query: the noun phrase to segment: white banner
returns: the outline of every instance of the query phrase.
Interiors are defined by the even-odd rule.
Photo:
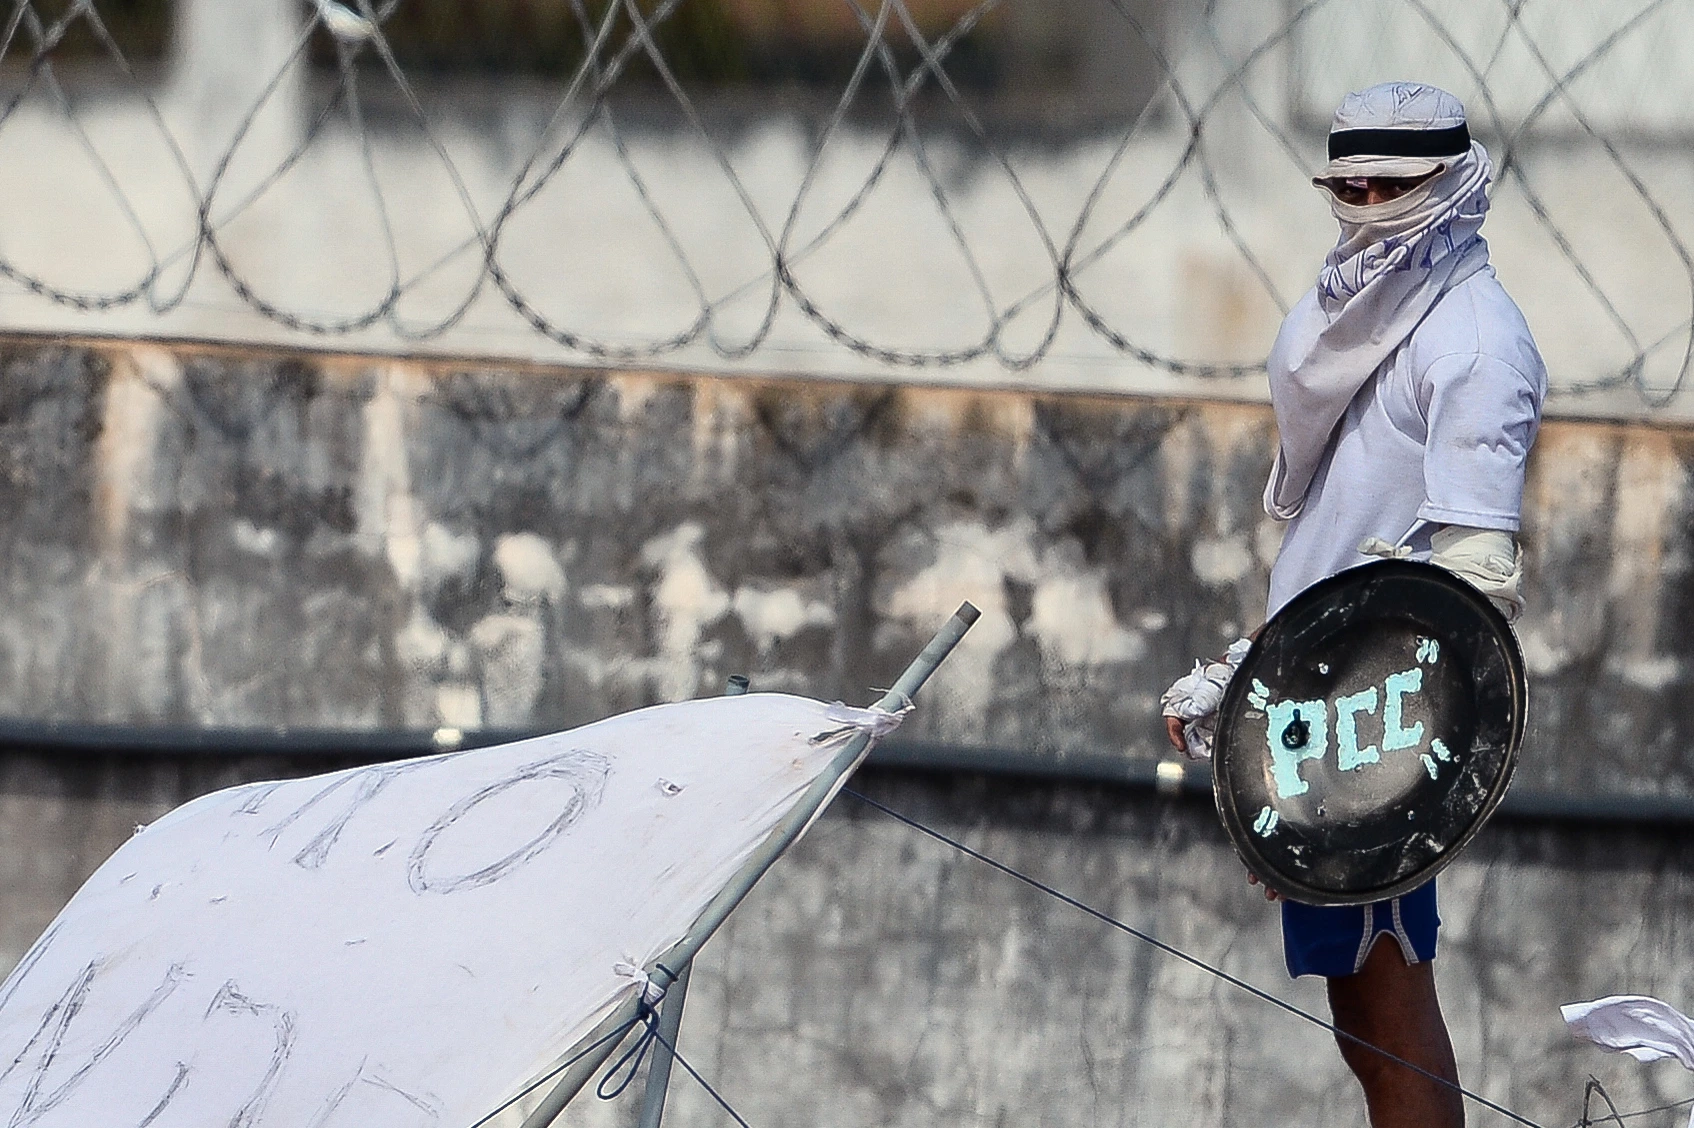
[[[10,1128],[468,1128],[558,1060],[639,983],[618,965],[643,966],[672,946],[856,729],[840,710],[794,696],[759,694],[656,706],[579,729],[503,746],[226,790],[190,802],[135,835],[87,881],[0,989],[0,1124]]]

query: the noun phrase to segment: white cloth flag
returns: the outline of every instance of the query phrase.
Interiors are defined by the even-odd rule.
[[[859,725],[816,700],[759,694],[657,706],[563,733],[502,746],[215,792],[173,811],[120,847],[78,892],[0,988],[0,1126],[30,1128],[467,1128],[555,1063],[617,1004],[642,988],[637,970],[668,950],[856,731],[887,726],[882,713]]]
[[[1684,1014],[1660,1000],[1645,996],[1626,995],[1607,997],[1589,1002],[1568,1004],[1561,1007],[1561,1014],[1573,1035],[1591,1041],[1608,1050],[1628,1054],[1643,1063],[1674,1056],[1686,1069],[1694,1070],[1694,1023]],[[1694,1112],[1689,1124],[1694,1127]]]

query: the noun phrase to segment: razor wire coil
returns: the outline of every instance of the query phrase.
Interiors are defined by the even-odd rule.
[[[1242,47],[1227,47],[1228,20],[1208,1],[1182,58],[1127,0],[1107,0],[1119,31],[1152,59],[1163,84],[1137,117],[1113,130],[1107,156],[1073,214],[1056,218],[948,68],[961,43],[1003,7],[1032,0],[981,0],[938,34],[926,33],[906,0],[844,0],[863,37],[853,68],[818,132],[796,190],[780,208],[763,205],[662,49],[659,33],[690,0],[611,0],[597,13],[587,0],[564,0],[584,49],[533,146],[486,209],[385,34],[384,25],[409,0],[311,0],[284,61],[241,114],[232,139],[202,177],[102,15],[100,0],[73,0],[49,20],[36,0],[13,0],[0,41],[0,64],[12,67],[0,105],[0,137],[28,102],[50,105],[143,251],[146,267],[122,285],[96,290],[57,281],[9,253],[0,223],[0,277],[34,297],[85,315],[135,308],[160,316],[183,307],[202,273],[218,276],[244,308],[291,333],[329,339],[379,330],[417,346],[455,330],[482,299],[499,302],[533,335],[590,362],[637,365],[700,349],[727,363],[770,352],[780,315],[791,309],[834,348],[885,368],[941,369],[979,362],[1022,373],[1055,356],[1063,325],[1076,324],[1108,352],[1177,378],[1236,381],[1262,371],[1263,363],[1190,357],[1123,320],[1085,283],[1125,242],[1157,228],[1180,181],[1192,176],[1218,237],[1261,300],[1286,313],[1291,298],[1225,191],[1214,137],[1232,100],[1288,170],[1311,176],[1317,143],[1265,100],[1254,83],[1317,19],[1336,16],[1336,0],[1292,0],[1278,24]],[[1632,387],[1649,408],[1673,400],[1694,363],[1694,260],[1674,206],[1641,170],[1614,127],[1592,114],[1579,94],[1613,56],[1691,7],[1691,0],[1645,0],[1593,30],[1578,54],[1555,57],[1546,25],[1530,25],[1552,0],[1495,0],[1501,27],[1492,44],[1462,27],[1434,0],[1397,0],[1383,11],[1417,21],[1474,85],[1471,120],[1493,140],[1500,189],[1510,187],[1573,280],[1573,296],[1614,332],[1624,354],[1621,364],[1556,383],[1563,396]],[[629,339],[545,306],[509,263],[513,223],[582,158],[591,135],[603,140],[689,295],[682,324]],[[917,252],[958,258],[983,331],[948,347],[916,347],[855,326],[801,273],[806,264],[837,243],[899,164],[911,169],[939,220],[937,243]],[[363,308],[337,312],[308,309],[273,294],[230,244],[230,227],[306,161],[337,123],[353,139],[359,176],[373,203],[382,252],[365,266],[381,288]],[[614,95],[637,65],[650,73],[733,197],[762,267],[735,284],[712,282],[631,147]],[[1599,162],[1639,210],[1647,237],[1680,266],[1655,284],[1687,296],[1687,314],[1671,324],[1643,325],[1562,211],[1531,159],[1540,126],[1556,115],[1568,125],[1569,143]],[[192,235],[171,246],[153,229],[58,73],[56,51],[74,29],[99,44],[102,66],[128,86],[168,154],[169,177],[193,207]],[[449,180],[466,234],[421,267],[405,267],[394,221],[404,207],[379,176],[381,139],[360,84],[391,84],[403,117]],[[997,248],[970,231],[919,108],[932,102],[947,107],[976,157],[1010,192],[1045,265],[1009,298],[984,264]],[[333,79],[293,141],[256,184],[234,189],[230,172],[269,103],[326,32],[333,46]],[[821,194],[825,160],[858,103],[883,97],[892,120],[869,168],[812,230],[801,219]],[[1143,169],[1152,187],[1128,213],[1109,215],[1108,186],[1128,165],[1146,160],[1135,145],[1159,114],[1179,143],[1167,169]],[[474,276],[460,295],[425,319],[401,312],[403,301],[468,262]],[[1495,74],[1507,46],[1532,64],[1535,82]],[[760,312],[739,330],[727,324],[727,307],[750,299]],[[1199,53],[1218,74],[1198,79],[1190,56]],[[1658,357],[1667,378],[1649,381],[1646,366]],[[922,324],[931,311],[913,309],[911,323]]]

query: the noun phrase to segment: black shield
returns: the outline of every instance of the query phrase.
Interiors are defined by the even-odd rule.
[[[1214,794],[1222,820],[1248,868],[1271,888],[1298,901],[1320,905],[1361,904],[1404,894],[1429,880],[1463,849],[1505,794],[1526,724],[1527,689],[1520,650],[1503,616],[1473,587],[1440,567],[1408,561],[1382,561],[1347,570],[1304,590],[1265,625],[1227,690],[1220,711],[1214,754]]]

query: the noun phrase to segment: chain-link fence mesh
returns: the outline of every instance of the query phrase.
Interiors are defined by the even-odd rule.
[[[1493,258],[1547,352],[1560,402],[1628,413],[1677,404],[1694,345],[1690,71],[1678,61],[1694,40],[1694,0],[1571,5],[1550,0],[981,0],[569,0],[481,5],[430,0],[176,0],[13,0],[0,49],[1,324],[14,328],[275,341],[334,339],[350,349],[485,354],[625,364],[845,372],[945,370],[948,378],[1257,394],[1254,379],[1280,316],[1309,283],[1334,228],[1308,179],[1320,164],[1328,115],[1346,90],[1392,77],[1431,80],[1459,94],[1496,163]]]

